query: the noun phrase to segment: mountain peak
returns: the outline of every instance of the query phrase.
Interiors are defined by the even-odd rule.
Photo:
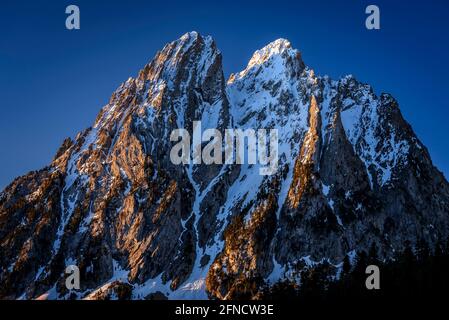
[[[165,56],[169,52],[174,52],[177,57],[187,52],[190,48],[195,47],[201,46],[212,47],[216,50],[214,42],[211,36],[203,36],[196,31],[192,31],[184,34],[176,40],[166,44],[162,50],[162,52]]]
[[[248,69],[256,65],[261,65],[272,57],[275,56],[282,55],[286,52],[292,53],[298,50],[293,49],[290,42],[286,39],[280,38],[270,43],[261,49],[257,50],[253,55],[248,64]]]
[[[180,79],[183,79],[182,74],[186,75],[195,70],[194,74],[201,83],[208,74],[209,70],[212,66],[219,65],[219,75],[221,71],[221,53],[217,48],[213,39],[211,36],[203,36],[195,31],[191,31],[184,34],[179,38],[165,45],[162,50],[158,52],[151,62],[146,65],[139,75],[139,79],[151,80],[156,82],[160,80],[170,87],[174,86]]]
[[[280,38],[270,43],[262,49],[277,50],[281,51],[291,48],[291,44],[289,40],[282,38]]]
[[[203,43],[207,46],[214,46],[214,50],[215,49],[215,43],[212,37],[208,35],[206,36],[200,34],[200,33],[196,31],[192,31],[184,34],[177,40],[173,42],[183,46],[190,46],[196,43]]]
[[[300,52],[292,47],[290,41],[283,38],[280,38],[270,43],[264,47],[254,52],[246,68],[237,74],[232,74],[228,81],[229,85],[247,76],[256,76],[259,74],[257,70],[261,68],[265,70],[269,70],[267,74],[263,75],[263,77],[270,77],[270,74],[277,77],[277,75],[285,73],[286,70],[289,75],[300,73],[305,67],[305,66],[302,60]],[[273,69],[277,69],[277,71],[273,71]]]
[[[185,43],[193,43],[196,41],[201,40],[204,38],[196,31],[192,31],[184,34],[178,39],[178,42]]]
[[[191,47],[197,43],[201,43],[203,42],[203,38],[199,33],[195,31],[191,31],[184,34],[179,38],[173,42],[169,43],[164,47],[163,51],[169,50],[174,48],[176,53],[177,52],[185,52]]]
[[[200,35],[199,34],[197,31],[186,32],[182,37],[181,35],[181,39],[196,38]]]

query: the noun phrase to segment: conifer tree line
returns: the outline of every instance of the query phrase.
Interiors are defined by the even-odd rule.
[[[286,279],[281,280],[273,285],[263,284],[261,298],[267,300],[301,300],[305,302],[327,302],[347,300],[352,301],[356,300],[367,301],[374,299],[389,301],[400,298],[405,300],[442,298],[441,293],[446,291],[449,286],[449,238],[445,241],[438,241],[434,248],[430,248],[426,241],[420,239],[413,248],[408,241],[403,251],[398,253],[391,259],[387,261],[381,261],[378,256],[378,247],[373,243],[368,252],[362,251],[357,252],[355,259],[350,259],[348,255],[344,259],[339,276],[332,275],[332,270],[336,268],[326,261],[312,267],[307,267],[300,271],[300,284]],[[367,278],[366,269],[367,265],[377,265],[380,270],[380,290],[367,290],[365,283]]]
[[[356,301],[364,302],[377,301],[393,301],[399,299],[406,301],[443,298],[442,294],[449,288],[449,239],[442,241],[438,241],[432,249],[425,240],[419,240],[414,247],[409,242],[405,242],[404,251],[396,253],[392,259],[386,260],[381,260],[378,255],[378,247],[373,243],[368,251],[358,251],[352,260],[347,254],[339,270],[327,261],[311,266],[302,265],[295,277],[298,281],[285,278],[273,284],[265,282],[262,277],[258,276],[249,277],[231,291],[230,299],[255,299],[278,301],[298,301],[306,303],[333,302],[347,301],[352,303]],[[368,275],[365,268],[370,265],[377,265],[380,270],[380,290],[368,290],[365,284]]]

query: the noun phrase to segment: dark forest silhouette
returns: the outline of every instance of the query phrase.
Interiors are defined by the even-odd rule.
[[[344,258],[340,276],[335,278],[335,267],[325,261],[312,267],[306,267],[298,271],[301,279],[300,284],[287,279],[283,279],[273,284],[265,283],[261,277],[253,277],[244,282],[233,292],[232,299],[248,299],[258,291],[258,298],[262,300],[279,301],[283,302],[293,301],[305,304],[344,302],[350,303],[359,302],[391,302],[399,300],[404,301],[422,301],[427,300],[436,301],[447,296],[444,292],[449,288],[449,239],[445,241],[438,241],[433,249],[421,239],[413,249],[409,242],[405,244],[405,249],[395,255],[393,259],[386,261],[379,260],[377,247],[373,244],[368,252],[358,251],[352,265],[348,256]],[[366,269],[367,265],[377,265],[380,270],[380,290],[367,290],[365,283],[367,278]]]

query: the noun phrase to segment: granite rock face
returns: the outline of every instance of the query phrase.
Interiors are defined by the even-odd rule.
[[[149,297],[237,299],[243,282],[249,279],[275,280],[293,275],[291,270],[303,264],[326,259],[337,266],[348,253],[376,244],[382,257],[388,258],[408,241],[413,244],[422,239],[431,244],[449,235],[449,186],[443,175],[433,165],[427,150],[401,115],[397,102],[388,94],[376,95],[371,87],[350,76],[337,80],[318,76],[304,64],[300,54],[287,40],[279,39],[254,54],[246,69],[225,80],[222,69],[222,57],[212,38],[191,32],[164,47],[138,74],[121,85],[102,109],[92,127],[65,141],[48,167],[16,179],[0,195],[0,298],[97,299],[144,299]],[[192,134],[194,121],[201,121],[203,129],[277,129],[279,140],[279,165],[274,175],[259,175],[260,164],[173,164],[169,156],[174,143],[169,139],[173,130],[183,128]],[[65,287],[65,269],[70,264],[80,268],[81,289],[69,292]],[[257,286],[248,290],[256,298]]]

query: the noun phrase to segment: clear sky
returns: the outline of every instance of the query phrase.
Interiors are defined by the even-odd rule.
[[[301,50],[305,63],[321,75],[327,74],[334,78],[353,73],[361,81],[371,84],[377,93],[390,92],[399,102],[404,116],[412,125],[418,136],[428,148],[437,167],[449,177],[449,1],[356,0],[314,1],[194,1],[156,1],[128,0],[124,1],[74,0],[7,1],[1,0],[0,8],[0,190],[16,177],[48,165],[64,137],[73,137],[81,130],[92,125],[98,112],[121,82],[136,74],[166,43],[178,38],[185,32],[195,30],[205,35],[212,35],[223,54],[225,76],[243,69],[254,51],[280,37],[289,39],[294,47]],[[81,31],[68,31],[65,27],[65,7],[70,4],[78,5],[81,12]],[[378,5],[381,12],[381,31],[368,31],[365,27],[365,7],[370,4]]]

